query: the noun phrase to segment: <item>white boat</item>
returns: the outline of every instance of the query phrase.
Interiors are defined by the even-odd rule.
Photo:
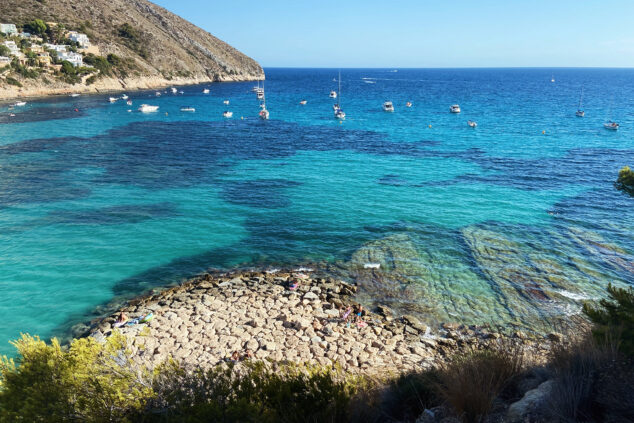
[[[615,122],[611,121],[607,121],[609,122],[604,123],[604,128],[610,130],[618,130],[619,128],[619,124]]]
[[[185,112],[194,112],[197,110],[194,107],[190,106],[185,106],[180,108],[180,111]]]
[[[141,112],[147,113],[148,112],[156,112],[159,108],[159,106],[144,104],[143,104],[137,109]]]
[[[206,88],[204,89],[203,90],[203,94],[209,94],[210,92],[210,90]]]
[[[182,91],[179,91],[179,94],[184,94],[184,91],[180,90]]]
[[[337,92],[335,91],[331,91],[329,95],[330,98],[337,98]]]
[[[157,91],[156,93],[155,91],[155,96],[161,96],[161,92]]]
[[[178,92],[178,90],[176,88],[172,87],[171,90],[172,94],[177,94]]]
[[[224,99],[223,104],[228,105],[229,105],[230,101],[229,103],[229,100],[225,100]]]
[[[227,118],[231,118],[233,115],[234,114],[230,111],[227,111],[223,112],[223,117]]]
[[[582,108],[583,88],[584,87],[582,87],[579,101],[578,108],[575,114],[578,117],[584,117],[585,115],[585,113],[583,109]]]
[[[78,93],[74,93],[70,94],[70,97],[78,97],[81,95]]]
[[[341,74],[339,70],[338,81],[338,92],[334,94],[336,95],[333,97],[332,95],[332,91],[331,93],[331,97],[335,98],[339,97],[339,101],[333,106],[334,112],[334,117],[339,120],[344,120],[346,116],[346,115],[341,106],[341,96],[340,98],[341,90]]]
[[[123,94],[121,97],[121,99],[126,100],[129,98],[127,94]]]
[[[112,103],[116,102],[119,99],[114,97],[109,97],[109,102]]]
[[[261,89],[259,89],[256,94],[258,100],[263,100],[264,98],[264,91]]]
[[[551,83],[554,83],[555,81],[554,75],[551,75]]]
[[[17,107],[21,107],[26,105],[27,103],[23,101],[15,102],[13,106]]]
[[[300,103],[300,105],[306,105],[307,103],[307,101],[305,100],[301,100]]]
[[[133,104],[131,100],[129,100],[125,103],[130,106]]]
[[[258,91],[258,99],[260,99],[261,100],[259,116],[261,120],[268,120],[269,118],[269,112],[266,108],[266,103],[264,89],[264,83],[263,81],[261,91]]]
[[[387,101],[383,103],[382,107],[384,111],[389,112],[394,112],[394,107],[392,102],[391,101]]]
[[[477,123],[474,121],[468,120],[467,123],[470,127],[475,128],[477,127]]]
[[[460,113],[461,111],[460,106],[456,104],[450,106],[450,112],[453,113]]]
[[[406,107],[412,107],[412,103],[408,101],[406,104]]]

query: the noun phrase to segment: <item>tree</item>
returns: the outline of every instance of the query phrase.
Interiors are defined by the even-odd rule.
[[[634,355],[634,291],[631,286],[627,289],[614,287],[610,283],[607,288],[609,299],[602,299],[596,307],[588,303],[584,304],[583,311],[595,325],[593,332],[594,337],[599,343],[610,342],[617,340],[621,342],[620,348],[625,354]]]
[[[10,52],[10,49],[6,46],[4,44],[0,44],[0,56],[9,56]]]
[[[47,30],[48,29],[46,24],[40,19],[34,19],[34,20],[24,26],[24,29],[31,33],[36,34],[41,36],[45,34]]]
[[[634,171],[631,170],[629,166],[624,166],[619,172],[617,180],[615,184],[617,189],[622,190],[634,196]]]

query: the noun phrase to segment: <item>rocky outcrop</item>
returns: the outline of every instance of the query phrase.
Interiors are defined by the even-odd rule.
[[[500,335],[484,327],[447,324],[436,330],[424,325],[414,316],[391,316],[388,309],[382,309],[380,314],[365,311],[359,324],[353,312],[347,321],[342,318],[342,313],[348,306],[357,305],[355,298],[356,286],[332,278],[306,277],[294,291],[288,287],[297,277],[290,273],[247,272],[217,275],[204,275],[183,285],[132,302],[120,310],[132,318],[152,313],[155,317],[149,323],[126,326],[119,330],[128,337],[133,355],[141,362],[154,366],[171,357],[187,364],[209,368],[231,356],[234,351],[245,355],[250,349],[255,359],[277,362],[285,361],[326,365],[338,363],[344,370],[370,373],[397,372],[431,367],[460,351],[489,348],[500,341]],[[545,338],[516,337],[514,341],[524,344],[532,357],[543,356],[551,343]],[[97,338],[111,335],[117,313],[95,323],[89,332]]]
[[[78,29],[88,34],[92,44],[98,47],[101,55],[115,54],[130,63],[129,71],[120,74],[113,80],[105,79],[92,86],[62,84],[54,82],[48,88],[45,83],[37,88],[37,80],[21,79],[22,89],[0,82],[0,98],[53,93],[77,92],[110,89],[150,88],[187,83],[254,80],[263,77],[263,71],[258,63],[212,35],[161,7],[144,0],[93,0],[89,2],[77,0],[5,0],[0,3],[0,21],[16,23],[20,25],[38,18],[45,21],[63,24],[67,29]],[[125,24],[134,30],[137,37],[133,43],[121,36],[119,29]]]

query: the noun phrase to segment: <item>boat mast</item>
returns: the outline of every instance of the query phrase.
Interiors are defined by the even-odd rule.
[[[578,108],[578,110],[581,110],[582,103],[583,93],[583,88],[582,86],[581,92]]]
[[[338,82],[338,100],[339,108],[341,108],[341,73],[339,69]]]

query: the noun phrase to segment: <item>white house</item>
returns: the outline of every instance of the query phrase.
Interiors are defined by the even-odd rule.
[[[67,61],[71,63],[74,67],[79,67],[83,66],[83,58],[81,54],[72,52],[58,52],[58,59],[63,61]]]
[[[62,53],[67,51],[68,47],[67,45],[58,45],[47,43],[43,45],[48,49],[56,51],[58,53]]]
[[[20,53],[20,49],[19,49],[14,41],[6,41],[2,44],[4,45],[10,50],[10,54],[16,56]]]
[[[85,48],[90,47],[91,44],[87,35],[82,33],[79,33],[75,31],[69,31],[68,34],[68,38],[73,41],[77,42],[82,48]]]
[[[15,24],[0,24],[0,33],[3,33],[9,35],[17,34],[17,29]]]
[[[10,57],[4,56],[0,56],[0,65],[4,66],[5,65],[10,64],[12,60],[11,59]]]
[[[21,38],[27,39],[30,39],[32,34],[31,34],[27,32],[22,32],[17,35]]]

